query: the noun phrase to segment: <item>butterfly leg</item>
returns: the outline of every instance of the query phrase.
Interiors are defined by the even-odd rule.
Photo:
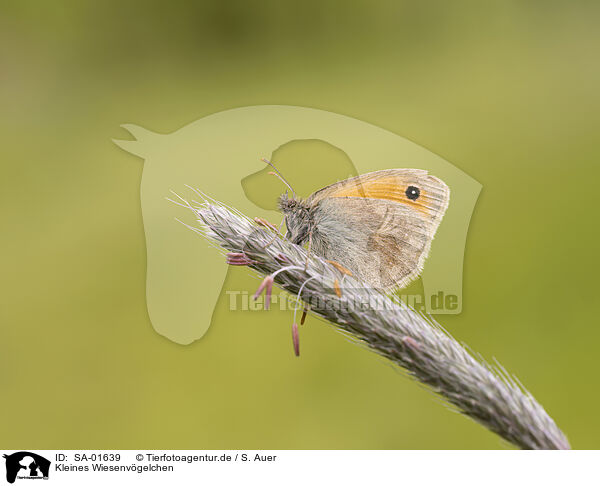
[[[273,224],[261,218],[255,217],[254,220],[257,224],[273,231],[274,235],[263,247],[263,249],[271,245],[277,238],[277,237],[281,235],[281,230],[284,222],[284,218],[280,223],[278,228]]]
[[[264,219],[259,217],[254,217],[254,222],[263,227],[268,228],[277,233],[279,233],[280,229],[272,223]]]

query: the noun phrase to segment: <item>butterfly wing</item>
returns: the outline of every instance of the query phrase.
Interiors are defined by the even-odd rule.
[[[314,222],[313,243],[315,252],[346,267],[363,280],[375,287],[387,290],[403,287],[420,274],[433,238],[449,202],[449,189],[442,181],[423,170],[411,169],[390,169],[362,175],[333,184],[311,195],[305,203],[314,208]]]

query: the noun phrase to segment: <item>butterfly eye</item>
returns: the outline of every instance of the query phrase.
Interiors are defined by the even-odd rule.
[[[420,189],[414,186],[409,186],[406,190],[405,195],[406,193],[407,198],[414,201],[415,200],[420,196]]]

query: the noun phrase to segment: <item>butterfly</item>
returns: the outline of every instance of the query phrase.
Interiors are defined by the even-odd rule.
[[[361,280],[373,287],[388,292],[405,287],[421,273],[433,239],[449,203],[450,191],[445,183],[425,170],[415,169],[387,169],[360,175],[327,186],[304,199],[296,198],[292,189],[292,198],[285,194],[279,198],[278,204],[285,218],[288,239],[299,246],[307,243],[310,251],[326,259],[340,264]]]

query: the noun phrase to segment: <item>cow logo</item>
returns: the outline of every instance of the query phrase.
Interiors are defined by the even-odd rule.
[[[17,478],[22,479],[48,479],[51,461],[35,453],[25,451],[21,451],[8,455],[4,454],[6,469],[6,478],[9,483],[14,483]]]

